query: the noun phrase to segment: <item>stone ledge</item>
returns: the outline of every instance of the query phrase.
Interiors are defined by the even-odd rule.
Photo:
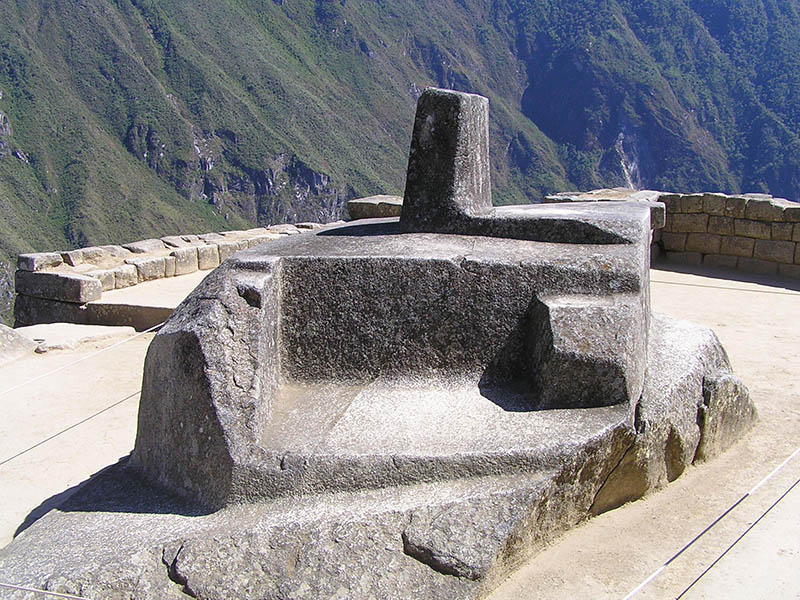
[[[403,202],[403,198],[398,196],[382,195],[372,196],[348,201],[347,207],[351,219],[356,220],[374,218],[399,217],[402,211]]]
[[[587,192],[567,192],[549,195],[542,200],[543,204],[558,203],[597,202],[630,202],[648,204],[651,209],[651,228],[655,230],[664,228],[668,209],[661,200],[662,197],[676,198],[674,195],[666,195],[662,192],[651,190],[634,190],[626,188],[597,189]]]

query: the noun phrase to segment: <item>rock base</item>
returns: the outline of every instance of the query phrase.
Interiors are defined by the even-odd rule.
[[[735,442],[757,417],[745,387],[731,374],[726,355],[711,330],[655,315],[650,326],[646,385],[634,417],[621,407],[540,411],[534,416],[542,421],[558,418],[575,423],[573,437],[544,451],[534,466],[522,460],[518,473],[471,477],[361,491],[306,495],[232,506],[212,513],[148,485],[129,467],[127,459],[96,476],[64,504],[21,532],[12,544],[0,551],[0,569],[7,581],[90,598],[215,598],[224,599],[409,598],[482,598],[510,572],[556,536],[590,516],[635,499],[674,480],[693,461],[709,459]],[[514,427],[513,412],[505,427]],[[532,416],[520,411],[520,422]]]

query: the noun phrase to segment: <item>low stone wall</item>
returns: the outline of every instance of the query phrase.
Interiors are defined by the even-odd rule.
[[[137,241],[125,244],[90,247],[66,251],[23,254],[18,257],[15,286],[17,297],[15,316],[17,325],[32,325],[29,312],[20,308],[32,303],[39,305],[44,301],[52,302],[54,307],[61,304],[80,305],[101,300],[103,292],[124,288],[161,278],[179,276],[201,270],[211,270],[235,252],[284,236],[299,234],[304,230],[322,228],[322,223],[300,223],[295,225],[284,224],[265,228],[194,235],[179,235]]]
[[[664,230],[654,232],[653,241],[654,247],[662,251],[667,260],[684,264],[733,269],[767,275],[776,275],[800,280],[800,203],[760,194],[729,195],[718,193],[702,193],[680,194],[648,190],[638,191],[618,188],[580,193],[565,193],[548,196],[544,202],[624,201],[633,202],[662,202],[667,207]]]
[[[667,207],[666,223],[661,238],[661,244],[668,259],[687,264],[728,268],[769,275],[779,275],[800,280],[800,203],[758,195],[731,196],[713,193],[698,194],[664,194],[659,198]]]

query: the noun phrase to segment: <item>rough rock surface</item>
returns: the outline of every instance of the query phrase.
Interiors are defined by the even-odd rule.
[[[147,358],[134,462],[155,480],[218,507],[236,499],[406,483],[429,477],[444,478],[459,472],[477,475],[514,466],[487,465],[478,454],[444,458],[404,469],[385,469],[383,456],[368,458],[383,446],[379,437],[355,456],[313,453],[287,459],[259,441],[281,403],[311,401],[320,386],[341,397],[341,408],[330,402],[307,410],[334,412],[369,401],[375,404],[399,382],[431,403],[440,401],[442,382],[466,391],[466,398],[491,398],[496,405],[519,406],[524,410],[624,404],[629,412],[640,394],[644,375],[643,349],[646,343],[647,284],[646,249],[641,243],[595,247],[439,234],[402,234],[395,223],[369,221],[277,241],[237,254],[202,283],[154,340]],[[595,326],[582,342],[578,332],[586,329],[576,310],[591,312]],[[576,380],[582,383],[580,394],[558,392],[560,388],[575,392]],[[551,311],[536,308],[549,302]]]
[[[204,598],[308,599],[333,597],[436,598],[482,598],[510,571],[558,534],[610,502],[609,490],[626,491],[625,502],[666,483],[676,456],[689,457],[700,436],[696,420],[698,408],[706,405],[725,421],[746,428],[753,420],[752,406],[741,394],[730,406],[719,398],[733,399],[737,385],[722,383],[710,391],[703,381],[717,380],[728,364],[711,331],[657,316],[651,324],[650,352],[674,359],[662,368],[657,361],[648,367],[655,381],[644,393],[637,423],[623,407],[522,412],[494,407],[507,418],[485,434],[489,439],[514,426],[515,420],[544,419],[542,432],[558,432],[557,421],[574,434],[556,433],[557,439],[534,469],[529,462],[522,473],[496,474],[358,491],[303,495],[232,506],[213,512],[147,485],[126,460],[98,475],[62,506],[21,532],[12,544],[0,551],[0,568],[8,580],[91,598],[181,598],[187,594]],[[344,434],[352,437],[365,428],[363,411],[356,410]],[[739,431],[717,427],[717,450],[733,441]],[[479,431],[493,420],[478,412]],[[392,468],[402,468],[404,458],[394,455]],[[658,384],[678,379],[661,391]],[[687,441],[684,453],[676,439]],[[293,469],[288,458],[282,467]]]
[[[489,163],[489,133],[488,100],[482,96],[428,87],[418,100],[410,151],[401,223],[405,231],[448,232],[458,231],[459,222],[471,216],[491,213],[492,203]]]
[[[727,355],[712,331],[698,326],[659,315],[653,315],[648,351],[648,367],[644,392],[636,410],[634,443],[598,494],[592,509],[594,515],[617,507],[675,480],[694,461],[712,458],[738,440],[757,419],[756,410],[743,383],[731,373]]]

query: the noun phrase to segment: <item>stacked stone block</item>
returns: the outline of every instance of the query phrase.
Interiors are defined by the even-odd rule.
[[[761,195],[732,196],[714,193],[696,194],[664,194],[658,199],[666,205],[666,223],[661,236],[661,244],[669,260],[687,264],[736,269],[761,274],[800,278],[800,203]]]

